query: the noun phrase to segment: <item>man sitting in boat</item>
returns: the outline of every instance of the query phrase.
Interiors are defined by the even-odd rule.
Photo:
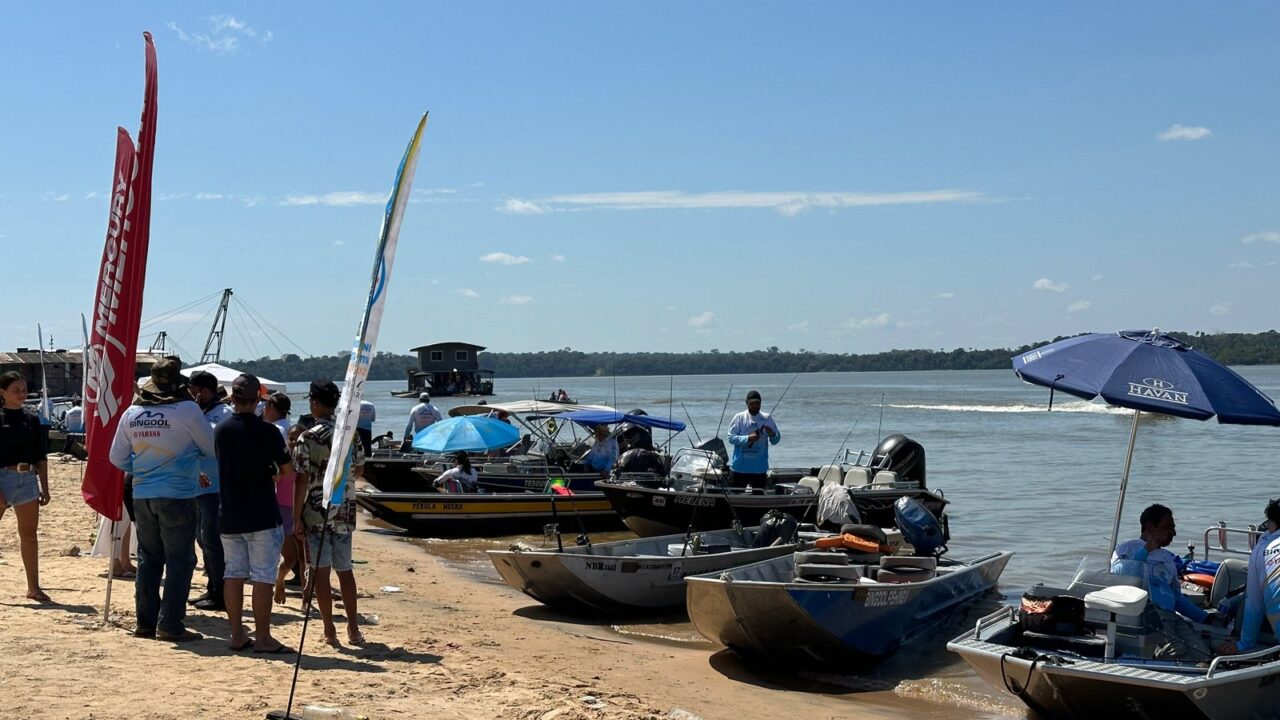
[[[1165,549],[1176,536],[1176,524],[1171,509],[1161,504],[1152,504],[1140,514],[1141,537],[1117,545],[1112,558],[1112,573],[1146,578],[1149,595],[1158,615],[1164,640],[1163,646],[1156,651],[1156,658],[1196,661],[1208,661],[1211,657],[1207,644],[1185,618],[1198,623],[1205,623],[1209,615],[1182,594],[1174,555]]]
[[[447,493],[472,493],[477,491],[478,473],[473,469],[468,455],[464,450],[456,454],[454,467],[442,473],[433,481],[433,485],[438,492]]]
[[[1266,507],[1265,512],[1271,530],[1256,541],[1250,556],[1245,593],[1244,611],[1240,626],[1240,640],[1228,641],[1219,649],[1222,654],[1237,654],[1254,650],[1264,617],[1273,630],[1280,626],[1280,500],[1272,499]]]
[[[594,426],[593,433],[595,441],[585,456],[582,461],[587,468],[601,473],[602,477],[607,477],[617,460],[619,453],[618,443],[610,434],[607,426],[602,424]]]

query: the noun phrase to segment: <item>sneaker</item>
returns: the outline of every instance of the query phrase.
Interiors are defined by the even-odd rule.
[[[206,592],[194,598],[189,599],[187,602],[188,605],[196,605],[201,602],[207,601],[210,596],[208,592]]]
[[[133,633],[133,636],[137,638],[150,639],[154,639],[157,633],[156,629],[138,626]]]
[[[225,607],[224,600],[220,597],[211,597],[207,596],[191,604],[197,609],[207,611],[224,611]]]
[[[203,639],[204,636],[200,633],[185,628],[183,631],[177,634],[173,634],[162,631],[156,631],[155,638],[160,641],[177,643],[193,641]]]

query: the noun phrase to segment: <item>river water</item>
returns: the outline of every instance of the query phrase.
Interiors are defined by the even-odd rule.
[[[684,434],[710,437],[741,409],[748,389],[760,390],[766,410],[773,407],[783,440],[770,450],[774,466],[816,466],[832,461],[848,436],[847,448],[871,450],[878,437],[899,431],[922,443],[928,456],[928,486],[942,489],[951,501],[951,556],[961,558],[1001,549],[1016,552],[1001,580],[1000,592],[1010,600],[1036,581],[1064,582],[1084,555],[1100,558],[1106,552],[1132,416],[1130,412],[1057,394],[1052,412],[1046,412],[1048,390],[1019,382],[1010,371],[934,371],[781,375],[724,375],[661,377],[498,379],[492,402],[546,397],[553,389],[565,388],[575,400],[674,416],[692,426]],[[1182,554],[1190,541],[1202,548],[1204,529],[1222,519],[1234,525],[1260,521],[1268,498],[1280,495],[1273,460],[1280,448],[1280,430],[1145,416],[1139,427],[1120,538],[1137,537],[1139,512],[1150,503],[1161,502],[1174,509],[1179,534],[1170,549]],[[942,649],[946,638],[1001,601],[998,595],[937,632],[937,638],[907,646],[870,678],[824,677],[835,684],[896,683],[898,694],[931,696],[954,709],[947,717],[1006,716],[1018,706],[982,684],[959,660]],[[423,542],[422,546],[480,582],[499,583],[482,550],[507,546],[511,538]],[[414,400],[392,398],[389,391],[403,389],[402,382],[371,382],[365,394],[379,410],[374,434],[390,430],[400,435]],[[614,631],[658,642],[703,643],[683,617],[615,625]],[[1270,396],[1280,398],[1280,365],[1235,368]],[[443,412],[472,398],[441,398],[434,401]],[[594,535],[596,541],[630,536],[619,533]]]

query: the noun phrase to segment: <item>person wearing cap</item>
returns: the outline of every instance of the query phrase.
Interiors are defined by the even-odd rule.
[[[134,402],[122,415],[108,456],[113,465],[132,475],[133,512],[138,543],[138,568],[135,584],[136,636],[171,641],[195,640],[202,636],[185,628],[185,614],[196,560],[194,548],[198,522],[197,495],[208,480],[200,474],[201,460],[215,457],[213,432],[200,409],[190,398],[179,359],[170,355],[153,364],[149,380],[140,387]],[[163,598],[160,591],[162,577],[164,584]]]
[[[230,648],[237,651],[252,647],[255,653],[290,653],[295,652],[273,638],[270,631],[271,606],[277,567],[283,540],[282,518],[276,500],[276,476],[293,472],[293,466],[280,429],[255,414],[261,387],[256,375],[242,374],[232,382],[233,414],[218,424],[214,431],[220,482],[221,513],[220,536],[226,561],[223,597],[230,624]],[[241,621],[246,580],[252,585],[252,607],[254,619],[254,639],[247,638]]]
[[[190,601],[197,609],[219,611],[224,609],[222,594],[224,563],[222,544],[219,534],[220,494],[218,464],[216,458],[211,457],[201,460],[201,473],[209,479],[209,485],[202,488],[198,499],[199,523],[197,541],[201,549],[207,581],[206,592]],[[205,371],[196,371],[191,374],[188,387],[192,398],[199,406],[211,428],[215,428],[232,414],[231,408],[221,402],[220,390],[225,393],[214,375]]]
[[[583,458],[582,463],[590,470],[599,472],[602,477],[607,477],[617,460],[619,453],[618,441],[610,435],[607,425],[600,424],[593,428],[594,442]]]
[[[76,397],[71,400],[71,406],[62,417],[62,421],[65,432],[69,434],[83,434],[85,430],[83,419],[83,409],[79,398]]]
[[[429,394],[424,392],[419,395],[419,403],[412,408],[410,412],[404,435],[404,446],[410,446],[416,433],[442,419],[441,413],[431,404]]]
[[[737,413],[732,419],[728,428],[728,439],[733,448],[730,463],[732,474],[730,481],[734,487],[766,487],[769,464],[769,446],[780,443],[780,433],[772,416],[761,411],[762,398],[758,390],[750,390],[745,397],[747,410]]]
[[[373,439],[372,434],[373,424],[376,420],[376,408],[374,404],[367,400],[361,400],[356,429],[357,434],[363,447],[366,456],[372,452],[372,445]]]
[[[331,380],[312,381],[308,397],[315,424],[301,435],[293,451],[293,459],[297,474],[294,514],[295,535],[308,544],[310,563],[314,570],[310,575],[303,597],[308,599],[314,591],[324,625],[324,638],[330,645],[339,643],[334,622],[330,575],[331,569],[337,573],[347,622],[347,636],[350,643],[359,644],[365,640],[358,626],[357,589],[352,567],[352,535],[356,527],[356,507],[351,489],[354,479],[361,476],[364,454],[359,443],[352,443],[351,477],[347,478],[347,491],[342,502],[326,508],[324,479],[330,459],[335,428],[334,412],[340,397],[339,389]]]

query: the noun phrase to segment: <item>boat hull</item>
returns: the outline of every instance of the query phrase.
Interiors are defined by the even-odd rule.
[[[542,533],[545,524],[557,521],[565,533],[576,533],[580,529],[603,529],[620,527],[620,520],[601,493],[590,493],[568,496],[529,493],[455,494],[429,492],[393,493],[366,490],[355,493],[357,503],[377,518],[416,535],[445,536],[474,536]]]
[[[998,642],[988,642],[976,638],[974,629],[948,643],[948,649],[962,656],[972,669],[988,683],[1020,699],[1039,716],[1047,718],[1094,720],[1099,717],[1144,720],[1148,718],[1203,718],[1213,720],[1260,720],[1280,717],[1280,661],[1219,673],[1210,679],[1203,669],[1190,668],[1183,674],[1136,666],[1069,658],[1062,664],[1012,655],[1018,648]],[[1006,608],[979,622],[985,625],[983,638],[1008,632],[1009,620],[988,624],[991,618],[1010,615]]]
[[[993,553],[929,581],[893,585],[879,584],[788,582],[761,582],[746,580],[723,580],[712,574],[687,579],[687,612],[696,629],[705,637],[746,656],[786,662],[815,663],[844,662],[867,663],[877,661],[928,629],[954,609],[993,588],[1012,554]],[[779,563],[791,562],[787,557],[766,562]],[[749,568],[739,568],[734,574],[746,573]]]
[[[588,554],[585,548],[573,548],[570,552],[532,551],[488,551],[489,556],[499,574],[508,585],[549,606],[578,609],[584,608],[601,612],[650,611],[683,607],[686,597],[685,576],[718,571],[791,553],[806,547],[808,542],[757,548],[749,548],[714,554],[681,556]],[[652,540],[664,540],[674,545],[683,543],[685,535],[671,535]]]
[[[727,494],[713,490],[706,492],[680,491],[664,488],[601,481],[595,486],[603,492],[628,528],[642,537],[646,537],[685,532],[690,526],[695,530],[709,530],[730,527],[735,519],[747,526],[758,524],[769,510],[778,510],[794,517],[800,522],[815,523],[817,508],[817,498],[811,494]],[[860,491],[851,493],[865,523],[881,527],[893,527],[895,523],[893,503],[904,495],[920,499],[932,513],[941,517],[946,502],[928,491],[900,489]]]

